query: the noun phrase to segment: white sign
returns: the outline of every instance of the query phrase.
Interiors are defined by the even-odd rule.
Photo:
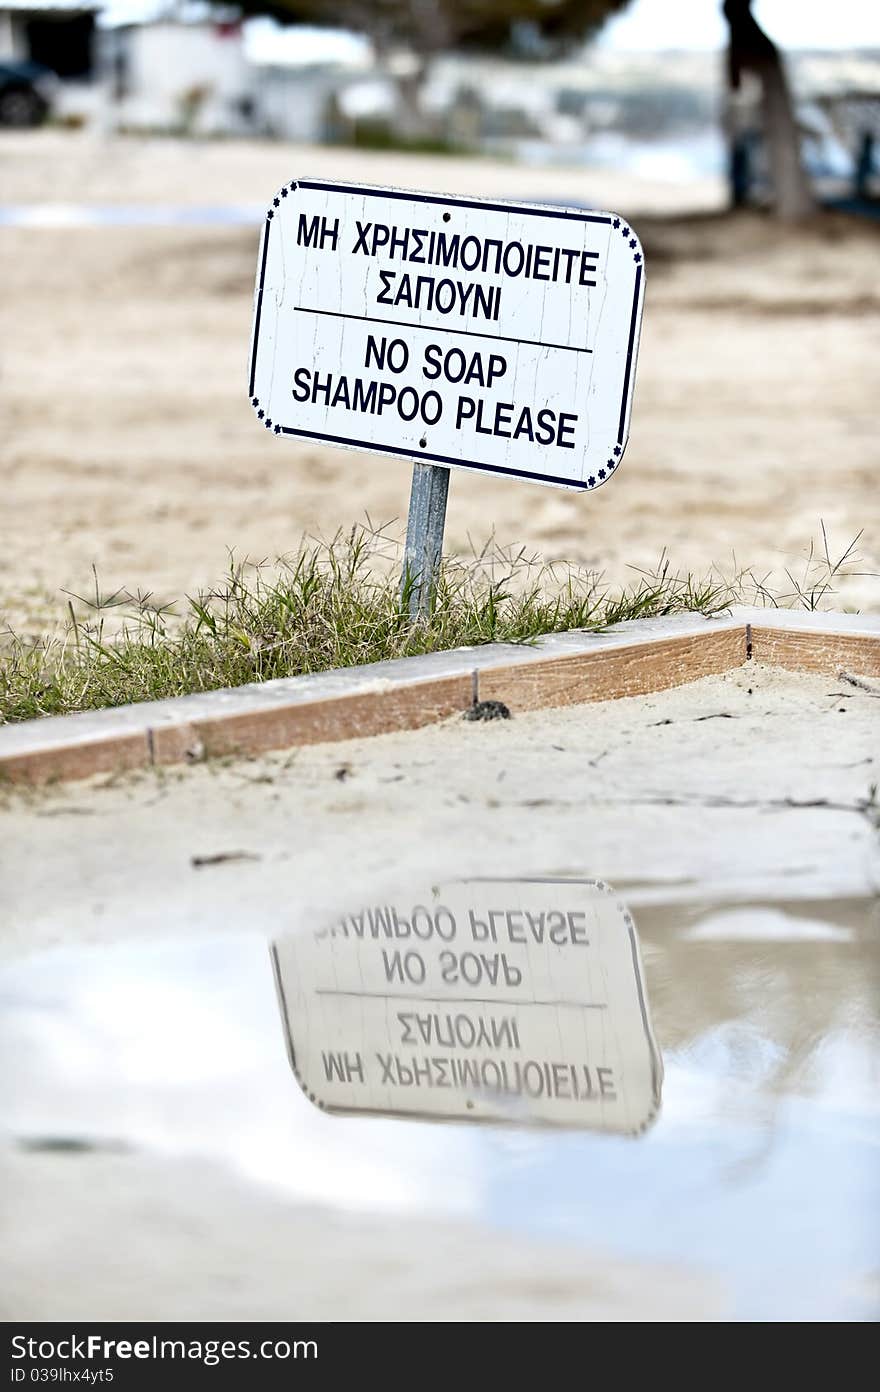
[[[301,1087],[315,1104],[330,1111],[458,1120],[541,1124],[631,1134],[643,1131],[658,1113],[663,1067],[651,1028],[637,937],[631,916],[598,882],[463,881],[437,887],[421,900],[373,906],[345,916],[327,930],[287,937],[273,945],[277,985],[292,1067]]]
[[[601,486],[617,470],[627,441],[644,290],[643,253],[628,221],[613,213],[480,200],[303,179],[281,188],[266,216],[259,256],[249,386],[250,400],[262,425],[273,434],[587,490]]]

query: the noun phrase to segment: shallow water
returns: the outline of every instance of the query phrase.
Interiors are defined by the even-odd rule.
[[[8,1139],[27,1154],[113,1147],[222,1163],[265,1193],[401,1219],[451,1215],[508,1232],[554,1239],[612,1259],[665,1262],[699,1274],[720,1293],[722,1313],[737,1319],[876,1318],[880,1215],[877,901],[652,904],[650,886],[639,886],[631,951],[624,917],[591,918],[590,889],[555,884],[537,891],[584,907],[589,934],[565,946],[523,941],[520,918],[508,961],[528,965],[521,981],[443,983],[424,1004],[426,986],[394,979],[378,1002],[371,977],[387,939],[341,932],[337,923],[312,926],[277,945],[278,993],[267,943],[247,935],[59,949],[22,960],[0,974],[0,1042],[7,1066],[1,1084]],[[493,1052],[594,1067],[574,1101],[569,1073],[542,1073],[532,1070],[532,1086],[498,1092],[498,1071],[460,1088],[392,1085],[327,1071],[327,1057],[361,1054],[363,1065],[384,1047],[402,1048],[398,1013],[405,1007],[409,1030],[440,1030],[427,1047],[411,1045],[408,1056],[493,1055],[492,1041],[450,1040],[448,1020],[504,1014],[520,1022]],[[472,886],[441,889],[459,922]],[[296,1062],[312,1071],[300,1087],[286,1057],[283,1009]],[[508,900],[531,904],[536,886],[507,882]],[[430,900],[431,890],[408,887],[397,906]],[[624,1101],[635,1136],[616,1134]],[[604,1060],[608,1095],[600,1097],[596,1069]],[[377,1115],[412,1107],[426,1119]],[[472,1278],[480,1280],[480,1246],[474,1243]],[[460,1118],[437,1125],[437,1113],[458,1111]],[[316,1106],[302,1088],[323,1090]]]

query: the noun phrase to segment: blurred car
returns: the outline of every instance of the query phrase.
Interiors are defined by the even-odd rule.
[[[39,64],[29,61],[15,61],[1,60],[0,65],[0,126],[22,128],[39,126],[51,111],[58,79],[51,70]]]

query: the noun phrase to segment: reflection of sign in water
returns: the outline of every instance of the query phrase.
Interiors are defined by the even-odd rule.
[[[600,882],[500,881],[450,882],[420,900],[378,905],[344,916],[327,930],[285,938],[272,948],[292,1067],[310,1099],[327,1110],[463,1120],[504,1120],[632,1133],[645,1129],[659,1108],[662,1065],[651,1029],[637,937],[629,913]]]

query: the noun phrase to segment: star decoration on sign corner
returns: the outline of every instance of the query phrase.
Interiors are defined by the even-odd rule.
[[[595,486],[596,482],[595,477],[591,476],[588,479],[588,484],[591,488]]]
[[[599,478],[604,480],[606,476],[606,472],[604,469],[600,469],[598,474]]]
[[[281,197],[285,199],[288,195],[288,190],[286,186],[281,189]]]
[[[615,217],[612,221],[612,225],[615,229],[619,229],[623,238],[628,241],[628,246],[634,253],[634,261],[637,265],[640,264],[643,258],[640,252],[636,251],[638,244],[637,238],[632,234],[629,226],[625,225],[621,225],[621,221],[619,217]]]
[[[621,452],[621,446],[617,445],[614,448],[613,452],[615,456],[620,456]]]
[[[265,412],[261,409],[257,412],[258,419],[262,420],[265,416]]]

